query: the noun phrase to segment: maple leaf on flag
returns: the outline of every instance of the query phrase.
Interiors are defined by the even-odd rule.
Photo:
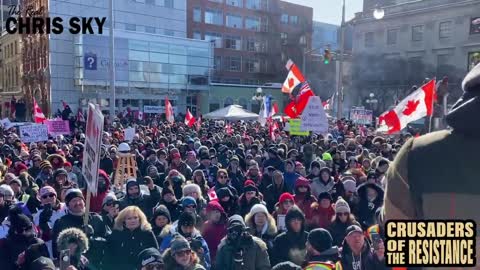
[[[411,115],[412,113],[416,111],[417,108],[420,103],[420,101],[419,100],[413,101],[414,100],[409,100],[404,111],[402,113],[407,116]]]

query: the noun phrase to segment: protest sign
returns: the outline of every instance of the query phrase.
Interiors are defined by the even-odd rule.
[[[328,131],[328,122],[327,117],[322,104],[321,100],[319,96],[310,96],[307,104],[301,116],[301,122],[300,131],[311,131],[315,133],[322,134],[326,134]]]
[[[7,130],[14,126],[8,118],[3,118],[5,119],[0,120],[0,122],[2,126],[5,130]]]
[[[372,124],[373,118],[373,113],[371,110],[367,110],[361,107],[353,107],[350,111],[350,120],[352,120],[354,124],[368,125]]]
[[[88,190],[96,196],[98,181],[98,174],[100,159],[100,150],[102,134],[103,130],[104,116],[93,104],[89,103],[86,132],[85,149],[84,147],[82,170],[85,180],[88,185]]]
[[[143,112],[147,114],[160,114],[164,112],[164,107],[162,106],[144,105]]]
[[[291,135],[304,136],[308,136],[310,132],[306,131],[301,131],[301,119],[290,119],[289,122],[289,134]]]
[[[135,128],[126,128],[124,131],[124,139],[130,142],[134,140],[133,139],[135,134]]]
[[[30,125],[24,125],[19,127],[19,131],[21,140],[26,143],[35,142],[47,141],[48,139],[48,135],[47,126],[43,124],[34,124]]]
[[[53,136],[62,135],[66,135],[70,134],[70,127],[69,122],[68,120],[54,119],[50,120],[43,121],[47,126],[48,133]]]

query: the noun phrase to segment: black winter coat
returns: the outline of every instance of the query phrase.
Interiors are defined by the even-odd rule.
[[[273,242],[273,250],[270,254],[272,255],[271,260],[273,266],[281,262],[290,261],[297,264],[303,263],[303,256],[306,249],[306,244],[308,233],[304,231],[297,233],[288,231],[282,233],[275,238]]]
[[[275,205],[279,200],[280,195],[283,193],[288,192],[288,190],[285,184],[283,183],[281,187],[279,189],[273,182],[272,184],[268,186],[266,192],[263,194],[265,194],[265,198],[264,200],[267,204],[267,208],[270,213],[272,213],[275,209]]]
[[[2,270],[16,270],[17,268],[16,263],[19,255],[26,250],[29,246],[33,244],[42,243],[42,241],[38,238],[33,237],[29,239],[15,235],[9,235],[4,239],[0,240],[0,266]]]
[[[107,248],[106,252],[107,256],[107,269],[129,270],[136,269],[137,265],[137,255],[143,250],[147,248],[159,248],[156,238],[152,231],[145,231],[138,228],[132,231],[125,228],[122,231],[118,230],[113,230],[112,234],[107,237]]]
[[[129,206],[136,206],[140,208],[147,217],[147,219],[150,219],[153,214],[153,210],[160,200],[161,197],[159,188],[155,187],[154,189],[150,190],[150,195],[141,194],[140,197],[136,198],[131,198],[127,195],[123,198],[120,201],[120,210],[122,210]]]
[[[346,235],[346,230],[348,226],[352,225],[356,225],[360,227],[361,227],[359,223],[357,221],[342,223],[338,221],[334,221],[328,228],[328,230],[330,233],[333,239],[333,246],[338,246],[338,247],[342,246],[342,243]]]

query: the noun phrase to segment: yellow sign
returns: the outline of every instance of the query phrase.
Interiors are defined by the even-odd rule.
[[[301,131],[301,119],[289,119],[289,133],[290,135],[303,136],[307,136],[309,135],[309,131]]]
[[[387,266],[429,267],[427,266],[458,267],[476,266],[475,250],[476,242],[475,243],[476,225],[472,220],[419,220],[417,221],[388,221],[386,224],[386,249],[385,256]]]

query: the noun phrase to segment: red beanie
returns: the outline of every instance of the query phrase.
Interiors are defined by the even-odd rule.
[[[249,186],[256,186],[255,182],[252,180],[246,180],[244,183],[244,187]]]
[[[72,164],[71,163],[67,161],[67,162],[64,163],[64,167],[72,167]]]
[[[285,202],[287,200],[292,200],[290,201],[294,202],[294,196],[291,194],[287,192],[286,192],[282,194],[281,195],[279,198],[279,203],[281,204]]]

